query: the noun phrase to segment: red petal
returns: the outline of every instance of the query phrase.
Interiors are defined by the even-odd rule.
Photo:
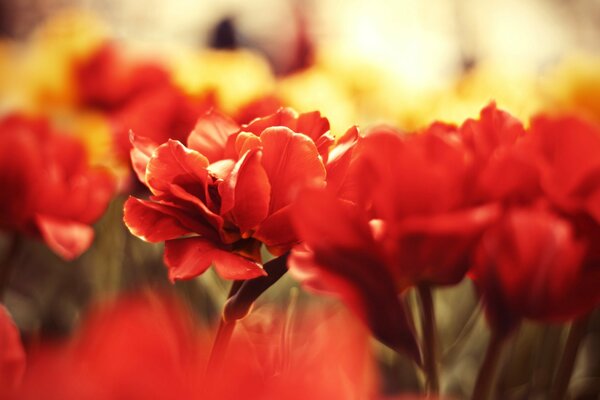
[[[137,135],[132,131],[130,131],[129,139],[133,147],[130,151],[130,155],[132,166],[138,178],[142,183],[146,183],[146,167],[153,153],[158,146],[158,145],[148,138]]]
[[[280,126],[287,127],[293,130],[296,126],[296,121],[299,114],[290,108],[282,108],[273,114],[265,117],[257,118],[241,128],[244,129],[242,130],[253,133],[258,136],[266,129],[270,127]]]
[[[352,127],[341,137],[329,154],[329,158],[326,165],[327,173],[327,187],[334,191],[338,191],[343,185],[346,179],[352,157],[353,151],[359,139],[359,132],[357,127]]]
[[[229,252],[220,250],[215,252],[213,260],[215,268],[222,278],[232,280],[246,280],[266,275],[266,273],[258,263],[242,256]]]
[[[323,135],[330,130],[330,126],[329,122],[326,118],[322,117],[319,111],[312,111],[314,112],[303,113],[299,115],[297,119],[297,123],[295,127],[291,127],[291,129],[298,133],[302,133],[308,136],[316,142]]]
[[[170,140],[158,147],[154,152],[148,164],[147,169],[146,180],[149,187],[154,193],[159,192],[168,192],[171,184],[202,183],[206,182],[208,161],[204,156],[196,151],[188,149],[178,141]]]
[[[226,251],[219,248],[211,241],[201,238],[194,237],[167,241],[165,244],[164,260],[169,269],[169,277],[171,281],[182,279],[189,279],[200,275],[214,263],[219,275],[225,279],[251,279],[265,274],[259,264],[241,256]]]
[[[265,129],[261,136],[263,144],[263,156],[262,163],[271,183],[271,194],[270,213],[273,213],[285,206],[292,203],[303,188],[309,186],[323,187],[325,183],[326,171],[313,141],[305,135],[295,133],[290,129],[282,127]]]
[[[264,130],[270,127],[286,127],[297,133],[302,133],[309,137],[314,141],[330,130],[329,121],[320,115],[318,111],[311,112],[300,114],[289,108],[282,108],[275,113],[266,117],[256,119],[242,128],[257,135],[261,135]]]
[[[131,197],[126,202],[124,206],[124,222],[132,234],[146,241],[156,243],[171,239],[177,238],[190,233],[199,231],[198,223],[190,218],[186,218],[173,207]],[[206,231],[207,227],[202,229]]]
[[[0,390],[6,391],[16,388],[20,383],[25,371],[26,358],[18,330],[8,312],[4,306],[0,305]]]
[[[194,129],[188,137],[187,144],[189,148],[197,151],[206,157],[211,164],[222,159],[225,157],[225,149],[227,142],[227,138],[241,129],[238,124],[229,118],[213,110],[211,110],[198,120]]]
[[[235,145],[235,149],[239,157],[243,156],[247,151],[258,148],[262,147],[262,142],[260,138],[252,133],[246,132],[241,132],[236,136]]]
[[[71,260],[77,257],[87,250],[91,244],[94,236],[94,231],[90,226],[73,221],[58,219],[49,216],[41,215],[36,216],[36,223],[45,242],[53,251],[66,260]]]
[[[219,192],[222,198],[221,209],[221,215],[226,215],[240,230],[243,233],[255,228],[267,216],[269,207],[270,195],[270,184],[266,173],[261,163],[262,153],[256,149],[248,152],[237,162],[232,172],[219,187]]]
[[[492,103],[480,111],[480,116],[478,120],[468,119],[460,128],[460,133],[464,142],[473,152],[477,160],[481,162],[485,162],[490,158],[493,153],[502,148],[511,146],[521,137],[525,135],[525,131],[523,126],[520,121],[513,117],[508,113],[497,109],[495,103]]]
[[[291,219],[292,213],[292,205],[288,205],[269,215],[259,226],[253,236],[254,238],[259,240],[270,247],[288,247],[298,242],[297,237],[293,228]],[[281,249],[277,252],[281,252]]]

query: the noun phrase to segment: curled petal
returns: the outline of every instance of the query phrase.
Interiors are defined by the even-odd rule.
[[[262,153],[256,149],[248,152],[237,162],[231,173],[219,186],[219,192],[221,196],[221,215],[226,215],[240,230],[243,233],[255,228],[268,214],[271,187],[266,173],[261,163]]]
[[[195,237],[165,241],[164,261],[169,269],[169,279],[172,281],[183,279],[190,279],[199,275],[206,271],[213,262],[220,276],[226,279],[251,279],[265,274],[261,266],[252,260],[219,248],[212,242],[203,238]]]
[[[359,139],[359,132],[356,126],[349,129],[339,140],[336,145],[329,154],[329,157],[326,164],[327,176],[327,187],[335,192],[339,191],[344,184],[346,179],[352,158],[353,152]]]
[[[156,149],[147,165],[146,180],[149,187],[155,194],[168,191],[171,184],[175,182],[179,184],[184,184],[189,183],[193,184],[206,182],[208,162],[206,157],[194,150],[190,150],[178,141],[170,139]]]
[[[187,138],[187,146],[191,149],[197,151],[203,155],[212,163],[225,158],[225,151],[228,137],[233,134],[239,131],[240,127],[237,123],[224,115],[212,109],[203,116],[199,118],[194,129]]]
[[[186,216],[173,207],[165,205],[130,197],[126,202],[124,206],[124,222],[132,234],[148,242],[156,243],[175,238],[194,232],[201,231],[199,224],[192,219]]]
[[[130,155],[132,166],[138,178],[142,183],[146,183],[146,171],[147,165],[154,151],[159,146],[148,138],[140,136],[131,131],[129,134],[129,139],[133,147],[130,151]]]
[[[275,113],[269,116],[255,119],[244,127],[244,130],[254,133],[256,135],[261,135],[264,130],[270,127],[286,127],[297,133],[301,133],[309,137],[315,142],[324,134],[329,131],[330,127],[328,120],[320,115],[318,111],[311,112],[300,114],[289,108],[281,108]]]
[[[262,146],[262,142],[260,137],[248,132],[240,132],[236,137],[235,144],[235,148],[237,153],[239,157],[243,156],[247,151],[258,148]]]
[[[263,156],[262,163],[271,184],[271,193],[270,214],[291,203],[295,200],[300,190],[308,186],[324,187],[325,183],[326,171],[314,142],[305,135],[296,133],[285,127],[266,128],[261,135],[263,146]]]
[[[44,240],[53,251],[66,260],[72,260],[76,258],[89,248],[92,242],[94,235],[93,229],[88,225],[74,221],[58,219],[50,216],[42,215],[36,216],[36,223]]]

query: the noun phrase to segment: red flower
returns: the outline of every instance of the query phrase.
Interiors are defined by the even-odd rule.
[[[44,339],[29,351],[28,367],[22,383],[10,399],[213,399],[217,400],[240,399],[324,399],[357,397],[366,398],[375,390],[374,372],[367,333],[338,308],[296,309],[295,313],[287,315],[263,307],[237,326],[220,371],[206,371],[210,344],[209,331],[195,323],[194,315],[174,298],[146,291],[143,295],[126,296],[113,303],[94,308],[71,338],[61,342],[50,342]]]
[[[175,85],[166,69],[158,63],[152,61],[127,59],[120,48],[107,42],[88,58],[75,67],[75,76],[79,101],[83,107],[95,109],[105,113],[109,118],[113,129],[115,148],[122,159],[126,160],[130,151],[129,132],[132,130],[158,145],[171,138],[184,140],[192,129],[198,115],[212,107],[214,102],[210,94],[205,97],[196,99],[186,95]]]
[[[94,233],[90,225],[100,217],[109,202],[114,191],[113,178],[103,170],[92,168],[87,164],[85,150],[81,143],[70,137],[52,132],[46,121],[30,119],[22,116],[12,115],[0,120],[0,184],[5,192],[0,201],[0,228],[41,237],[54,252],[66,259],[72,259],[78,256],[90,246]]]
[[[15,392],[14,399],[135,399],[156,398],[161,399],[184,398],[197,398],[195,391],[201,387],[193,383],[202,378],[204,362],[207,354],[207,337],[195,328],[191,314],[175,298],[147,292],[143,295],[129,295],[114,302],[97,306],[87,315],[83,323],[70,339],[59,341],[51,341],[42,337],[41,342],[28,350],[28,366],[22,383]]]
[[[532,120],[528,144],[528,149],[540,171],[541,186],[545,194],[555,206],[564,212],[571,214],[584,213],[590,216],[595,220],[596,224],[600,224],[600,127],[573,117],[565,117],[556,119],[540,116]]]
[[[594,305],[588,297],[584,307],[565,314],[564,310],[572,308],[569,303],[581,305],[576,291],[586,277],[583,273],[583,262],[586,246],[585,241],[576,237],[573,228],[568,221],[544,209],[532,208],[517,208],[507,212],[497,224],[486,232],[477,250],[472,276],[482,295],[490,323],[498,332],[508,334],[522,318],[546,321],[562,321],[574,318],[592,309]]]
[[[335,194],[315,191],[302,196],[294,217],[299,236],[309,248],[294,250],[290,264],[292,271],[314,288],[335,292],[344,298],[368,323],[376,336],[395,349],[403,348],[418,360],[418,353],[398,296],[407,288],[418,285],[446,285],[456,283],[462,279],[470,266],[471,250],[485,228],[496,216],[498,210],[495,205],[472,207],[466,194],[472,168],[469,156],[452,127],[434,123],[424,134],[408,136],[389,129],[374,130],[354,147],[345,179],[337,189],[339,198],[335,200]]]
[[[479,277],[481,290],[487,303],[491,322],[499,329],[510,330],[523,317],[538,319],[570,320],[594,308],[600,300],[597,288],[600,277],[600,227],[595,208],[600,198],[600,129],[573,117],[553,118],[542,116],[534,118],[527,132],[518,121],[492,104],[483,110],[479,120],[469,120],[460,127],[462,140],[473,152],[477,167],[474,174],[476,186],[476,201],[498,201],[506,207],[509,222],[504,222],[487,233],[478,251],[479,262],[474,275]],[[573,242],[585,242],[585,252],[572,256],[568,264],[555,266],[545,261],[545,252],[552,251],[574,254]],[[525,285],[535,279],[547,293],[531,292],[526,294]],[[560,291],[554,281],[565,280],[564,273],[568,273],[570,279]],[[544,204],[548,211],[539,211],[539,204]],[[527,304],[520,311],[517,306],[519,302]]]
[[[21,382],[22,377],[25,370],[25,354],[21,342],[19,332],[8,312],[4,306],[0,305],[0,393],[7,393],[16,388]]]
[[[150,201],[130,197],[125,206],[125,222],[134,235],[151,242],[166,241],[165,258],[171,280],[191,278],[200,274],[213,263],[221,275],[227,279],[250,279],[264,274],[261,264],[260,247],[264,243],[276,256],[285,253],[297,240],[290,221],[291,205],[302,188],[310,186],[323,187],[326,183],[326,165],[333,138],[328,134],[329,124],[318,112],[298,114],[288,109],[283,109],[273,115],[255,120],[241,127],[224,116],[212,112],[201,118],[187,140],[187,147],[178,141],[170,140],[155,149],[145,139],[133,136],[132,162],[136,171],[152,193]]]

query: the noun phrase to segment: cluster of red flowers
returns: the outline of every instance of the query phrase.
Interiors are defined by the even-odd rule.
[[[600,128],[573,117],[536,117],[528,128],[492,103],[482,110],[480,117],[457,126],[435,123],[420,132],[407,133],[388,127],[374,127],[361,134],[354,126],[336,140],[329,130],[329,121],[317,112],[299,114],[285,107],[271,115],[241,125],[216,111],[207,111],[186,134],[189,117],[206,105],[194,106],[175,92],[161,72],[146,65],[122,78],[128,85],[104,85],[101,80],[84,78],[84,101],[112,110],[116,122],[124,117],[134,129],[130,135],[132,168],[150,192],[148,200],[130,196],[124,207],[124,221],[133,235],[150,242],[165,242],[164,260],[171,281],[194,278],[214,265],[221,278],[235,280],[222,322],[244,318],[255,299],[288,270],[309,289],[338,296],[367,324],[374,336],[392,349],[406,353],[417,365],[427,367],[427,344],[417,338],[404,296],[413,287],[425,295],[434,287],[458,284],[467,275],[474,281],[494,333],[505,338],[524,318],[554,323],[575,320],[591,312],[600,302]],[[90,225],[100,217],[114,193],[114,179],[104,171],[89,166],[82,145],[71,137],[54,132],[45,122],[14,115],[0,121],[0,184],[11,192],[0,201],[0,229],[41,237],[54,252],[70,260],[89,247],[94,233]],[[77,375],[82,362],[100,379],[77,386],[83,395],[121,389],[102,387],[102,378],[119,383],[116,372],[109,364],[91,343],[104,342],[101,316],[63,357],[51,352],[35,357],[27,379],[34,379],[35,387],[46,387],[59,377],[48,378],[36,372],[65,369]],[[183,317],[161,314],[161,327],[175,326],[172,338],[155,338],[174,347],[166,354],[153,353],[153,335],[138,350],[179,366],[172,371],[183,396],[200,391],[192,383],[204,358],[195,338],[191,340]],[[0,352],[0,386],[14,386],[22,371],[11,367],[23,357],[18,344]],[[82,67],[80,73],[118,81],[122,71],[111,70],[113,51],[106,47],[94,63]],[[133,123],[127,114],[153,116],[153,105],[173,107],[174,117],[161,121]],[[110,319],[139,321],[135,328],[151,331],[156,321],[147,321],[139,310],[149,305],[134,303],[132,314],[112,315]],[[244,383],[259,375],[239,357],[228,361]],[[0,333],[9,344],[18,341],[8,316],[0,308]],[[272,391],[277,396],[307,381],[284,378]],[[215,385],[219,398],[237,398],[231,387]],[[156,383],[165,380],[157,370],[144,375]],[[132,335],[115,341],[127,353]],[[233,342],[229,345],[242,355],[248,346]],[[128,381],[137,392],[146,384]],[[127,355],[132,363],[140,354]],[[157,384],[155,390],[173,390]],[[143,368],[134,363],[123,368]]]
[[[151,201],[130,198],[125,207],[125,221],[133,234],[152,242],[166,241],[165,260],[171,279],[191,278],[203,272],[213,263],[223,278],[248,280],[264,274],[259,247],[263,244],[278,257],[295,246],[289,263],[294,275],[314,289],[336,293],[364,318],[378,338],[394,348],[405,350],[418,361],[420,357],[401,296],[409,288],[457,284],[469,272],[482,296],[492,326],[508,333],[522,317],[549,321],[568,321],[591,311],[598,303],[600,208],[600,132],[593,126],[573,118],[537,117],[528,128],[492,104],[483,110],[479,119],[467,121],[459,127],[436,123],[414,135],[388,128],[374,128],[361,136],[354,127],[334,144],[326,120],[317,113],[297,114],[285,109],[242,126],[212,112],[201,118],[185,144],[172,140],[155,148],[134,135],[132,159],[139,176],[152,192]]]

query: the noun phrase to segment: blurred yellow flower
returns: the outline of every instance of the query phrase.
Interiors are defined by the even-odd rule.
[[[563,113],[568,112],[575,112],[581,114],[600,123],[600,57],[595,57],[587,55],[577,55],[566,60],[560,65],[548,74],[544,82],[544,90],[547,97],[548,107],[550,111]]]
[[[174,55],[172,66],[175,83],[181,87],[189,95],[201,97],[209,93],[213,93],[217,104],[227,113],[234,114],[243,106],[250,102],[272,93],[275,85],[275,79],[268,64],[265,59],[249,51],[208,51],[198,52],[190,50],[183,50]]]

